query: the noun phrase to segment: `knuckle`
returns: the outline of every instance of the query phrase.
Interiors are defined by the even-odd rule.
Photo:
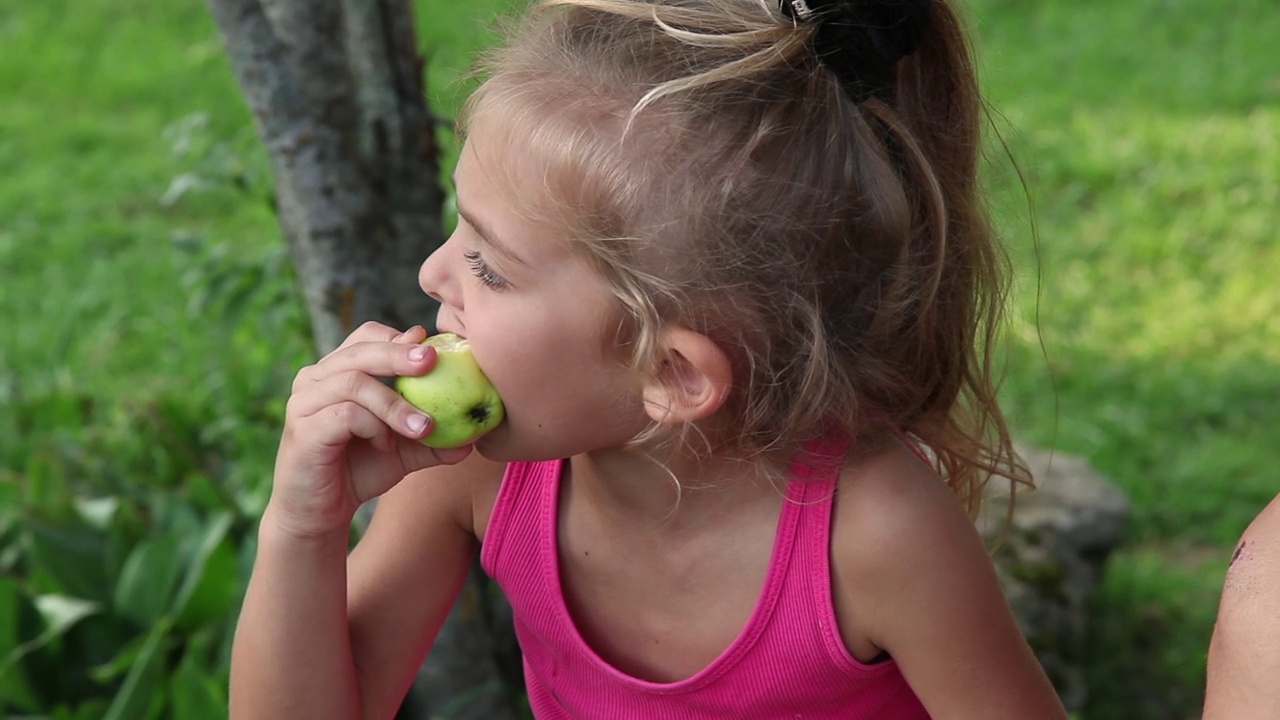
[[[353,335],[357,335],[362,338],[367,337],[378,339],[388,337],[389,328],[382,323],[374,320],[366,320],[361,325]]]
[[[360,372],[352,370],[341,373],[336,379],[339,384],[338,386],[341,393],[344,397],[354,398],[359,395],[364,380],[367,376]]]
[[[396,392],[390,388],[386,388],[386,390],[379,393],[379,402],[381,409],[385,416],[389,418],[398,415],[403,412],[419,412],[411,404]]]
[[[310,383],[315,370],[315,365],[308,365],[301,368],[295,375],[291,388],[291,392],[296,393],[301,388]]]
[[[340,423],[344,425],[351,425],[360,420],[362,414],[362,410],[356,403],[347,401],[340,403],[331,407],[330,412],[333,418]]]
[[[290,395],[286,401],[285,410],[285,414],[287,418],[296,418],[300,413],[299,405],[303,402],[300,400],[299,395],[295,393]]]

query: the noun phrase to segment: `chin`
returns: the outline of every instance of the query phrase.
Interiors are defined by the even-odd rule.
[[[524,459],[519,457],[513,457],[510,451],[510,435],[508,422],[502,421],[498,426],[475,441],[473,446],[475,451],[486,459],[495,462],[509,462]]]
[[[545,436],[545,429],[538,428],[544,432],[522,433],[512,427],[507,420],[495,429],[476,440],[473,447],[475,451],[487,460],[494,462],[535,462],[564,459],[585,451],[584,448],[565,445]]]

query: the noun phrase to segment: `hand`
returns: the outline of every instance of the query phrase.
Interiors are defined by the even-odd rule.
[[[417,440],[429,432],[431,420],[376,377],[425,374],[436,364],[435,349],[420,344],[427,333],[418,325],[404,332],[370,321],[352,333],[338,348],[312,366],[304,367],[296,376],[286,411],[285,425],[277,459],[268,513],[286,532],[301,537],[313,537],[337,531],[347,532],[353,515],[361,503],[385,493],[411,472],[432,466],[459,462],[469,454],[470,447],[436,451]]]

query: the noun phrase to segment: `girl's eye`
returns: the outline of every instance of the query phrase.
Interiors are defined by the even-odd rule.
[[[505,289],[508,286],[506,280],[497,274],[490,268],[477,251],[464,252],[464,256],[472,272],[484,285],[497,290]]]

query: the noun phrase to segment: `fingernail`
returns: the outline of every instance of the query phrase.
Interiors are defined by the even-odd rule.
[[[410,360],[415,362],[423,360],[427,353],[428,347],[419,345],[410,350],[408,356]]]
[[[406,419],[406,424],[412,434],[419,434],[428,424],[428,419],[425,415],[413,414]]]

